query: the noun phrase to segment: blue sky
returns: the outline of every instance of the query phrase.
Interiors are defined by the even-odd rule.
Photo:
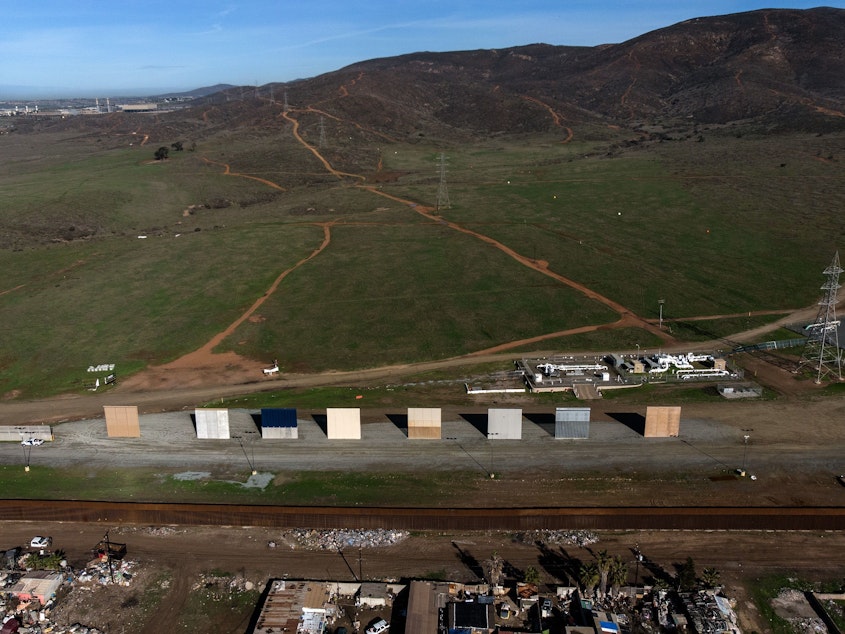
[[[362,60],[421,51],[444,51],[507,47],[539,42],[561,45],[593,45],[627,40],[643,33],[690,18],[767,8],[809,8],[819,3],[739,0],[374,0],[367,2],[344,0],[14,0],[0,9],[0,99],[22,90],[64,96],[149,94],[173,90],[186,90],[219,83],[254,85],[310,77]],[[823,2],[827,6],[845,8],[845,0]]]

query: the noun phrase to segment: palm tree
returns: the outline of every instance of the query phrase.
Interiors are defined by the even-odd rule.
[[[621,587],[627,583],[629,570],[628,569],[628,564],[624,562],[620,556],[616,555],[612,560],[610,566],[609,577],[611,586],[611,590],[614,595],[618,594]]]
[[[524,582],[528,584],[539,585],[541,578],[539,571],[533,566],[529,566],[525,571],[524,576]]]
[[[601,550],[596,554],[597,568],[600,575],[599,590],[601,596],[605,595],[607,587],[608,577],[610,571],[612,559],[606,550]]]
[[[484,567],[487,574],[488,581],[492,587],[501,585],[503,575],[504,561],[500,555],[496,552],[494,552],[489,560],[484,562]]]
[[[702,580],[704,584],[707,588],[712,588],[718,585],[720,577],[720,573],[717,569],[713,568],[704,568],[702,572]]]
[[[596,585],[599,582],[600,576],[598,568],[595,563],[590,563],[588,564],[582,564],[579,570],[578,579],[585,596],[591,596]]]
[[[677,579],[678,589],[680,590],[689,591],[694,589],[696,585],[697,575],[695,568],[694,560],[689,556],[686,561],[681,565],[678,571]]]

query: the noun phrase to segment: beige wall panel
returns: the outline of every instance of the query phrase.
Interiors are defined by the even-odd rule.
[[[441,426],[433,427],[418,426],[412,427],[409,426],[408,431],[408,439],[433,439],[437,440],[441,439]]]
[[[677,406],[668,407],[648,406],[646,416],[644,437],[677,437],[679,433],[681,411],[681,407]]]
[[[108,437],[140,437],[140,430],[138,412],[137,406],[104,406],[104,411]]]
[[[408,408],[408,439],[441,439],[441,408]]]
[[[360,408],[327,408],[327,435],[328,439],[361,439]]]

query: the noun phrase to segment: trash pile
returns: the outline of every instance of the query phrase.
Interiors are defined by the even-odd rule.
[[[298,547],[310,550],[342,550],[346,548],[374,548],[394,545],[406,539],[409,535],[408,531],[379,529],[361,529],[355,530],[345,529],[321,530],[295,529],[287,535],[293,543],[291,547]]]
[[[143,527],[131,526],[121,526],[111,530],[115,534],[129,534],[140,533],[155,536],[167,536],[186,532],[185,530],[170,526],[162,526],[158,527],[152,526]]]
[[[84,570],[79,572],[76,576],[76,581],[84,583],[95,581],[101,585],[106,585],[115,584],[123,586],[129,586],[134,573],[130,571],[138,564],[129,560],[116,561],[112,560],[111,565],[105,560],[95,559],[88,564]]]
[[[557,530],[543,529],[518,533],[515,538],[517,542],[528,543],[542,543],[546,545],[574,545],[582,547],[597,543],[599,539],[598,535],[590,531],[582,530]]]
[[[54,613],[57,603],[55,595],[42,605],[37,598],[18,602],[12,599],[4,603],[0,603],[0,624],[7,629],[1,630],[25,634],[41,634],[47,632],[54,634],[107,634],[96,627],[87,626],[77,622],[70,625],[60,625],[54,621]],[[65,571],[69,575],[61,582],[63,586],[74,586],[80,575],[74,576],[70,569],[66,567]],[[20,577],[20,575],[7,575],[7,579]],[[9,621],[14,621],[16,626],[8,625]]]
[[[803,634],[819,634],[827,632],[827,628],[823,621],[814,612],[808,602],[804,592],[793,588],[782,588],[773,602],[776,613],[790,623],[793,631]]]
[[[192,585],[192,591],[204,589],[210,592],[215,599],[219,599],[233,593],[239,593],[250,592],[256,588],[256,584],[240,576],[221,576],[208,573],[203,575]]]

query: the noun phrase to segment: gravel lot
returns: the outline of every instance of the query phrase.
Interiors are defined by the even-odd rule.
[[[642,412],[607,403],[594,404],[589,440],[555,440],[552,410],[524,409],[523,440],[487,440],[483,432],[485,408],[475,412],[443,410],[442,440],[410,440],[393,420],[405,411],[362,410],[362,440],[329,441],[312,413],[299,411],[299,438],[294,440],[262,440],[255,424],[257,411],[230,409],[230,431],[242,440],[197,440],[191,410],[141,416],[141,439],[107,438],[104,419],[73,421],[54,426],[56,441],[31,449],[31,465],[82,466],[98,469],[138,467],[228,474],[249,471],[251,461],[258,471],[276,474],[307,470],[397,472],[459,470],[497,473],[501,478],[490,485],[500,496],[518,492],[519,505],[574,504],[673,504],[840,505],[845,489],[836,483],[835,476],[845,472],[845,456],[841,451],[845,434],[840,421],[845,420],[845,402],[836,399],[800,402],[732,402],[683,406],[679,438],[647,439],[622,421]],[[595,491],[584,491],[574,481],[585,478],[619,479],[619,486],[603,489],[613,499],[595,499]],[[18,443],[1,443],[0,460],[4,464],[21,464],[25,458]],[[740,466],[743,461],[757,479],[718,480]],[[525,480],[536,482],[536,494],[524,489]],[[746,455],[743,441],[744,434],[751,436]]]

